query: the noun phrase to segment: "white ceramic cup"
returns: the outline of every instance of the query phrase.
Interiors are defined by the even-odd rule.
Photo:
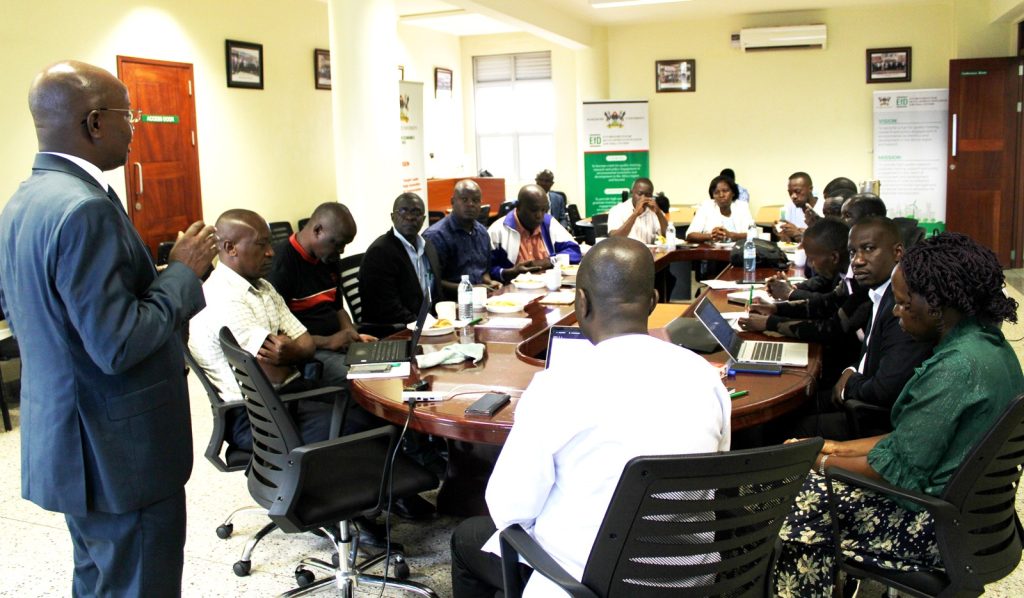
[[[457,317],[458,306],[456,302],[450,301],[444,301],[442,302],[438,302],[435,307],[438,319],[446,319],[450,321],[455,321]]]
[[[562,275],[560,267],[553,267],[544,274],[544,278],[546,286],[549,291],[556,291],[560,289],[562,281]]]
[[[570,265],[570,256],[563,254],[558,254],[554,256],[554,262],[556,267],[561,268]]]
[[[487,300],[487,289],[484,287],[478,287],[473,287],[473,303],[474,309],[481,309],[485,307]]]
[[[802,248],[798,248],[793,255],[793,262],[794,266],[798,268],[802,268],[806,265],[807,257],[805,252]]]

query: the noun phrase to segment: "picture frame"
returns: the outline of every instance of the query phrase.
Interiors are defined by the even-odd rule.
[[[405,79],[405,72],[404,65],[398,65],[398,77],[399,81],[404,81]]]
[[[866,84],[877,83],[910,82],[912,74],[912,47],[894,47],[890,48],[866,49]]]
[[[696,92],[696,59],[672,59],[670,60],[657,60],[655,72],[656,92],[660,93],[667,92]]]
[[[315,49],[313,65],[314,67],[314,78],[315,88],[319,90],[331,90],[331,66],[330,51],[325,49]]]
[[[434,68],[435,92],[435,98],[452,96],[453,78],[453,74],[452,70],[445,68]]]
[[[264,89],[264,73],[263,48],[262,44],[232,40],[225,40],[225,49],[227,86],[236,88],[259,89]]]

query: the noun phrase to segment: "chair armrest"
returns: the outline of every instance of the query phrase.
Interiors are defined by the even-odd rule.
[[[922,506],[938,521],[948,522],[957,517],[958,511],[953,505],[946,501],[936,497],[915,491],[898,487],[882,480],[876,480],[857,473],[839,468],[834,468],[826,471],[826,477],[829,481],[836,480],[852,485],[868,489],[884,494],[901,498]]]
[[[874,417],[879,418],[880,422],[886,424],[881,427],[882,430],[891,430],[890,420],[889,416],[891,409],[854,399],[843,401],[843,408],[846,418],[848,427],[853,437],[863,437],[870,434],[862,430],[862,421],[870,417]]]
[[[499,537],[506,598],[517,598],[522,595],[521,581],[518,572],[519,555],[534,569],[535,574],[540,574],[552,581],[574,598],[597,598],[596,594],[567,573],[520,525],[515,524],[501,531]]]
[[[327,386],[305,391],[280,395],[281,402],[286,404],[294,401],[315,399],[332,396],[334,397],[331,421],[329,431],[329,438],[333,439],[339,437],[344,429],[348,402],[348,395],[343,387]]]
[[[344,392],[345,388],[334,386],[328,386],[300,392],[280,395],[280,399],[285,403],[293,401],[320,398],[329,396]]]

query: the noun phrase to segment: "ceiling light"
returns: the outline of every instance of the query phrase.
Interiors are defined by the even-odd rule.
[[[676,3],[690,1],[688,0],[590,0],[592,8],[609,8],[626,7],[656,4]]]

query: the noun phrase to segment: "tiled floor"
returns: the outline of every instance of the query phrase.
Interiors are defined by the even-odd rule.
[[[202,456],[212,424],[205,395],[194,377],[190,381],[195,455],[195,469],[187,487],[189,516],[183,594],[190,597],[223,596],[272,596],[291,588],[294,584],[292,573],[296,561],[305,556],[328,558],[329,552],[324,540],[311,536],[286,536],[276,532],[266,538],[254,554],[252,574],[245,578],[235,577],[231,567],[241,554],[246,534],[255,532],[265,520],[258,513],[243,514],[235,520],[235,535],[227,540],[218,539],[214,529],[232,509],[251,503],[242,473],[223,474],[215,470]],[[0,595],[24,597],[70,595],[71,547],[62,516],[44,511],[19,497],[19,432],[17,426],[14,432],[0,434],[0,474],[7,482],[0,487],[0,526],[3,530],[3,555],[0,559]],[[442,597],[451,596],[448,566],[448,537],[457,519],[439,518],[427,524],[396,520],[392,536],[405,544],[414,579],[430,586]],[[987,595],[1001,597],[1024,596],[1024,569],[1023,565],[1007,578],[989,586]],[[1024,357],[1024,328],[1023,324],[1004,326],[1004,332],[1020,357]],[[1024,305],[1024,270],[1008,271],[1009,292]],[[862,588],[861,596],[874,597],[883,594],[879,586]],[[359,593],[369,597],[379,593],[369,589]],[[1018,504],[1018,512],[1024,513],[1024,504]]]

